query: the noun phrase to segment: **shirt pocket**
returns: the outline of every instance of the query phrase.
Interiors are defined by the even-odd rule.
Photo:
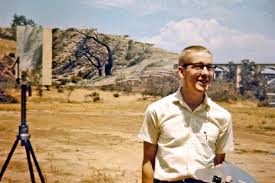
[[[211,146],[215,146],[219,133],[219,128],[215,125],[209,122],[203,124],[201,129],[199,133],[202,138],[204,138],[207,143]]]

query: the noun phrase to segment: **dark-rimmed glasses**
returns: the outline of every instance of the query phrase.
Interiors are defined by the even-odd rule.
[[[198,71],[201,71],[206,67],[208,71],[214,71],[217,67],[216,65],[212,64],[195,63],[190,64],[192,63],[188,64],[183,64],[179,66],[185,67],[192,66],[192,68]]]

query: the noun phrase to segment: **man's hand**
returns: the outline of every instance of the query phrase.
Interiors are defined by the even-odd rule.
[[[233,181],[231,176],[226,176],[225,181],[225,183],[232,183]]]
[[[222,163],[225,159],[225,154],[216,154],[214,160],[214,165],[217,166],[220,164],[222,164]]]
[[[215,167],[221,167],[222,165],[222,163],[225,159],[225,154],[216,154],[214,159],[214,163]],[[224,183],[232,183],[232,177],[230,176],[226,176],[225,181]]]

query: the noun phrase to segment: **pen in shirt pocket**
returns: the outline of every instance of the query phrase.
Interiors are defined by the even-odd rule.
[[[206,141],[207,139],[207,135],[206,131],[204,131],[205,137]]]

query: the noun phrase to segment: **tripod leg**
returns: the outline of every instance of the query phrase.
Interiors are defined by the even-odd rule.
[[[35,154],[31,145],[31,142],[30,145],[30,151],[35,164],[37,170],[41,181],[43,183],[45,183],[45,181],[43,177],[42,172],[40,168],[37,160]]]
[[[0,182],[1,180],[3,175],[8,165],[11,158],[18,143],[19,139],[16,139],[12,147],[12,148],[9,153],[7,159],[4,164],[1,170],[0,175]]]
[[[29,150],[30,147],[30,143],[28,139],[25,145],[25,146],[27,157],[29,169],[32,183],[35,183],[35,179],[32,165],[30,154],[30,148]]]

